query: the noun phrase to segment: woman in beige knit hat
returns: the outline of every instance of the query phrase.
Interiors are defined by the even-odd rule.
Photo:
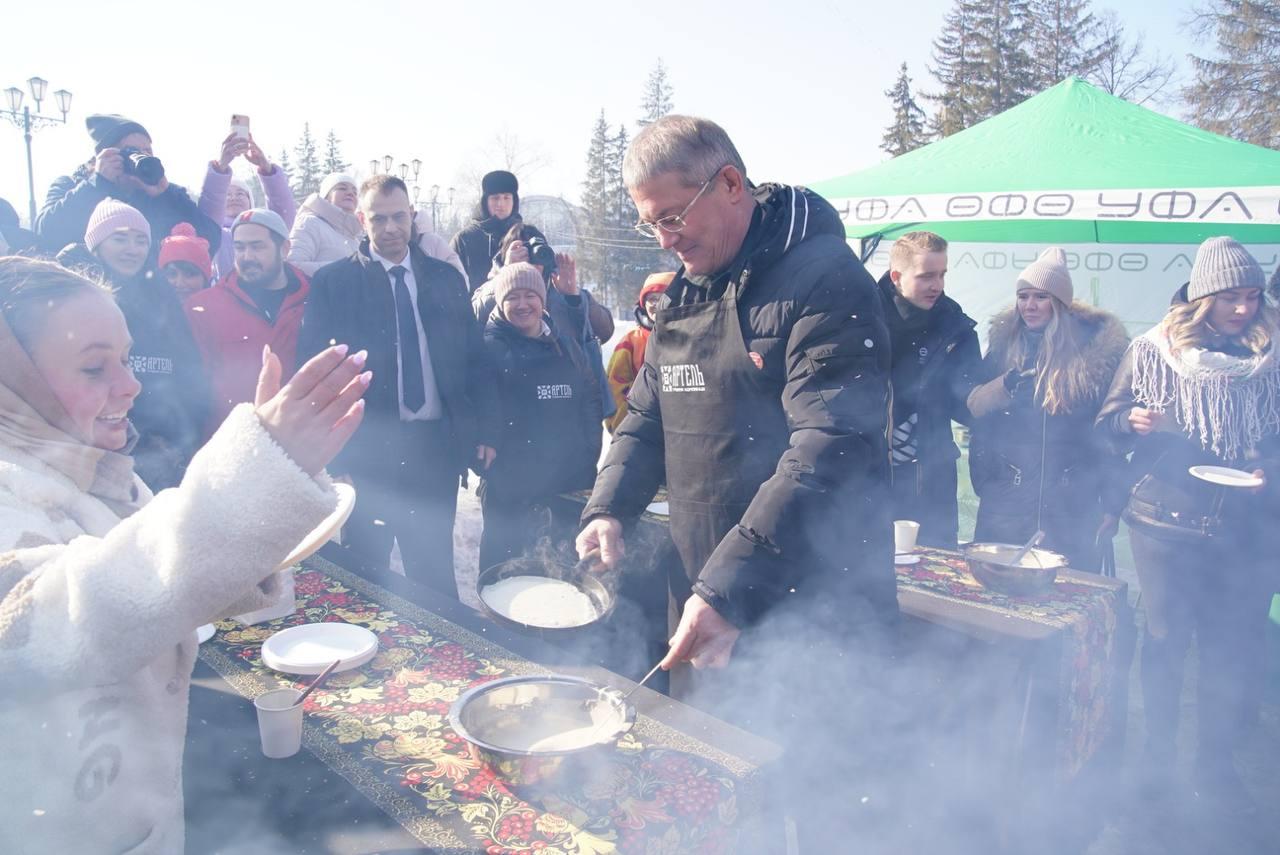
[[[1016,304],[993,318],[979,384],[967,399],[971,414],[970,474],[980,500],[974,540],[1022,544],[1038,530],[1046,532],[1044,547],[1065,554],[1073,568],[1096,572],[1116,527],[1124,486],[1110,481],[1117,459],[1095,436],[1092,425],[1128,342],[1126,331],[1115,315],[1073,300],[1073,288],[1064,250],[1051,246],[1026,268],[1015,283]]]
[[[1098,428],[1123,451],[1132,450],[1131,479],[1136,481],[1124,512],[1142,591],[1147,624],[1141,655],[1146,740],[1140,793],[1149,800],[1173,795],[1184,662],[1194,634],[1198,648],[1198,742],[1195,790],[1201,802],[1223,813],[1238,814],[1255,808],[1234,769],[1232,752],[1256,717],[1252,687],[1258,684],[1270,594],[1275,590],[1276,521],[1280,519],[1280,318],[1264,301],[1265,274],[1244,246],[1229,237],[1207,239],[1198,249],[1189,282],[1179,289],[1164,320],[1133,341],[1098,419]],[[1240,470],[1237,486],[1200,480],[1190,470],[1206,465]]]

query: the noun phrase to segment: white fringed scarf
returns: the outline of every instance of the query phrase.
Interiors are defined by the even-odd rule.
[[[1265,354],[1248,357],[1239,357],[1202,348],[1187,348],[1175,355],[1171,350],[1165,324],[1161,323],[1132,342],[1133,374],[1132,389],[1136,399],[1143,407],[1171,414],[1188,437],[1198,437],[1201,445],[1225,460],[1240,460],[1265,437],[1280,431],[1280,361],[1276,360],[1274,344]]]

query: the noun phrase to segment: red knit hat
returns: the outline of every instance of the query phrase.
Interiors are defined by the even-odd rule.
[[[662,272],[650,274],[646,279],[637,299],[637,305],[643,307],[644,301],[646,297],[653,293],[661,293],[666,291],[674,279],[675,272]]]
[[[174,226],[169,236],[162,241],[159,253],[158,264],[161,269],[172,262],[179,261],[190,263],[201,271],[207,280],[213,275],[208,241],[198,236],[193,226],[185,222],[180,222]]]

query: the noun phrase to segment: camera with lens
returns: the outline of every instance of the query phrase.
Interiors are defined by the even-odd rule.
[[[535,236],[527,240],[526,244],[529,263],[541,266],[545,275],[549,275],[557,269],[557,264],[554,250],[543,238]]]
[[[135,147],[127,147],[120,150],[124,161],[124,174],[134,175],[145,184],[153,186],[158,184],[165,178],[165,170],[160,159]]]

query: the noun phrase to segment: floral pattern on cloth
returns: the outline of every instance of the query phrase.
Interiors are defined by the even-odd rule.
[[[1019,619],[1065,631],[1060,678],[1062,703],[1059,710],[1058,773],[1065,780],[1077,774],[1109,735],[1110,690],[1118,678],[1116,638],[1126,586],[1106,578],[1073,574],[1068,578],[1059,577],[1049,592],[1036,597],[1013,597],[985,588],[972,576],[962,555],[952,552],[925,548],[918,551],[922,558],[920,563],[896,566],[899,589],[963,601],[970,605]]]
[[[515,790],[471,756],[467,743],[448,726],[448,708],[466,689],[503,676],[545,673],[543,669],[478,636],[321,559],[312,558],[295,570],[296,612],[287,617],[249,628],[232,620],[217,623],[218,634],[201,648],[200,656],[246,698],[278,686],[302,686],[309,678],[292,679],[262,665],[261,643],[280,629],[309,623],[342,621],[366,627],[379,636],[380,650],[369,664],[331,677],[305,701],[304,745],[427,845],[491,854],[536,852],[542,855],[602,855],[609,853],[731,853],[736,849],[737,821],[744,795],[754,792],[755,767],[642,715],[613,752],[602,751],[590,765],[580,764],[551,782]]]

